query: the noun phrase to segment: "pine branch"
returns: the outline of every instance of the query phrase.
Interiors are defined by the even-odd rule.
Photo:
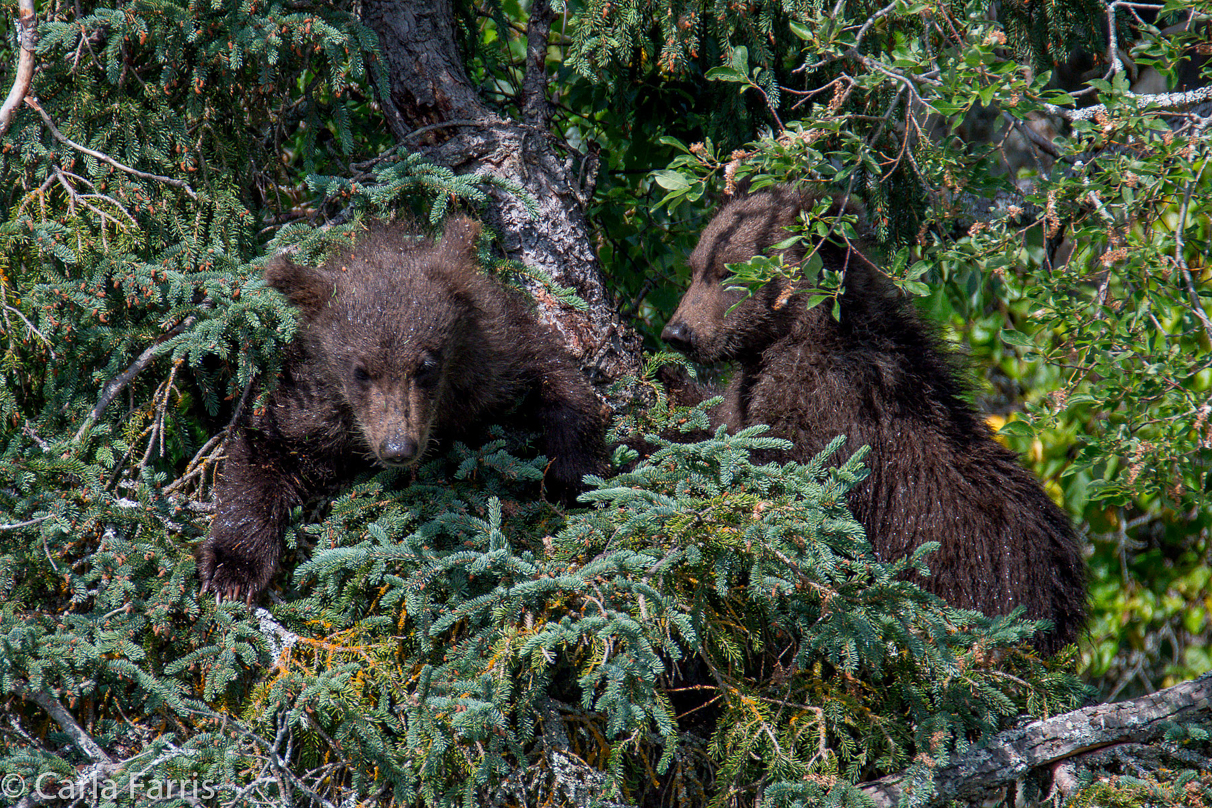
[[[37,111],[55,139],[69,147],[107,163],[119,170],[141,178],[158,181],[183,190],[193,200],[197,201],[197,195],[184,181],[140,171],[125,165],[106,154],[90,149],[71,140],[60,132],[49,115],[42,107],[38,99],[33,96],[28,96],[24,100],[27,105]]]
[[[984,746],[957,758],[950,766],[935,773],[935,794],[930,804],[939,804],[976,795],[986,790],[1014,782],[1034,769],[1087,753],[1128,742],[1147,742],[1158,739],[1172,724],[1212,718],[1212,673],[1131,701],[1096,705],[1060,715],[1001,733]],[[899,803],[906,783],[905,775],[894,775],[866,784],[862,788],[878,808],[891,808]]]
[[[25,98],[31,84],[34,71],[37,42],[36,13],[33,0],[18,0],[19,14],[17,21],[19,57],[13,85],[8,95],[0,108],[0,138],[8,131],[17,108]]]

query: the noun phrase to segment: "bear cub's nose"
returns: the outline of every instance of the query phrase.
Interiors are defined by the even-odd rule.
[[[693,347],[694,335],[690,327],[681,321],[667,323],[661,335],[662,339],[672,347],[681,352],[686,352]]]
[[[380,445],[378,455],[384,462],[396,464],[408,463],[416,459],[418,448],[417,442],[409,438],[384,439]]]

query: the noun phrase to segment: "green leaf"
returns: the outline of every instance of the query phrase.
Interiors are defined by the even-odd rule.
[[[663,135],[657,141],[663,145],[672,146],[689,155],[690,151],[683,141],[676,137],[669,135]]]
[[[705,76],[708,80],[715,81],[721,81],[735,83],[747,83],[748,79],[746,74],[729,66],[719,66],[711,69],[706,72]]]
[[[806,309],[810,309],[814,308],[825,300],[829,299],[830,295],[819,294],[815,294],[808,297],[804,305]]]
[[[1029,423],[1017,420],[1012,420],[1006,422],[997,433],[999,434],[1017,438],[1032,439],[1036,438],[1036,431]]]
[[[1012,346],[1033,349],[1036,347],[1031,338],[1024,334],[1016,330],[1010,329],[1002,329],[999,334],[1000,339],[1005,343]]]
[[[743,76],[747,76],[749,71],[748,52],[746,47],[742,45],[734,48],[731,61],[732,66]]]
[[[690,188],[691,183],[684,175],[678,172],[669,170],[661,170],[663,171],[654,172],[653,176],[658,185],[670,191],[684,191]]]

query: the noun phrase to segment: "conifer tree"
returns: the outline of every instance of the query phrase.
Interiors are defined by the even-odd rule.
[[[1000,22],[982,5],[747,4],[543,3],[318,3],[269,0],[46,0],[27,24],[3,18],[0,78],[20,90],[0,110],[0,316],[4,369],[0,381],[0,802],[18,805],[864,805],[866,780],[903,772],[907,805],[931,805],[934,774],[1018,719],[1068,710],[1087,695],[1074,671],[1078,650],[1044,661],[1030,651],[1031,623],[952,610],[897,575],[930,568],[930,546],[899,562],[880,562],[843,504],[866,459],[824,454],[809,464],[754,465],[749,452],[779,445],[760,430],[712,434],[704,410],[673,408],[635,347],[675,294],[661,279],[699,222],[678,223],[730,181],[810,180],[852,189],[888,215],[889,266],[904,287],[959,308],[985,328],[994,309],[1007,345],[1063,358],[1076,349],[1085,376],[1055,386],[1074,408],[1108,405],[1107,428],[1077,447],[1069,479],[1084,480],[1089,509],[1144,504],[1158,525],[1187,509],[1206,521],[1206,351],[1205,112],[1175,122],[1145,114],[1113,58],[1090,112],[1045,83],[1041,72],[1067,54],[1096,11],[1138,62],[1171,67],[1190,32],[1165,40],[1127,7],[1007,6]],[[274,378],[297,315],[259,279],[265,259],[286,248],[313,262],[376,216],[435,224],[457,207],[495,223],[481,263],[529,289],[619,407],[616,435],[643,433],[657,450],[642,462],[620,448],[618,476],[596,481],[578,508],[560,509],[537,494],[545,463],[507,436],[428,459],[414,475],[371,470],[331,503],[297,512],[285,540],[295,562],[271,599],[252,609],[199,596],[192,550],[205,533],[228,426]],[[955,129],[980,101],[1020,123],[1051,109],[1073,125],[1052,146],[1068,170],[1038,177],[1012,209],[976,203],[1008,183],[969,142],[919,136],[889,170],[889,139],[920,101]],[[1136,780],[1089,774],[1056,786],[1076,800],[1206,800],[1207,716],[1172,727]],[[1109,382],[1119,362],[1145,381],[1139,405]],[[394,28],[407,13],[444,27],[425,43]],[[1041,258],[1065,226],[1079,258],[1066,264]],[[459,105],[425,107],[423,95],[455,86],[468,93]],[[632,319],[597,334],[613,295]],[[1008,438],[1025,441],[1050,428],[1043,410]],[[445,84],[435,63],[398,59],[440,52],[456,78]],[[990,304],[978,272],[1000,278]],[[1051,329],[1029,336],[1028,315]]]

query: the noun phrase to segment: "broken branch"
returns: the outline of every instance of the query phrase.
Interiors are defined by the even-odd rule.
[[[16,109],[26,97],[34,73],[37,36],[34,0],[18,0],[19,13],[16,22],[19,57],[14,83],[6,99],[0,107],[0,136],[4,135],[11,124]]]

